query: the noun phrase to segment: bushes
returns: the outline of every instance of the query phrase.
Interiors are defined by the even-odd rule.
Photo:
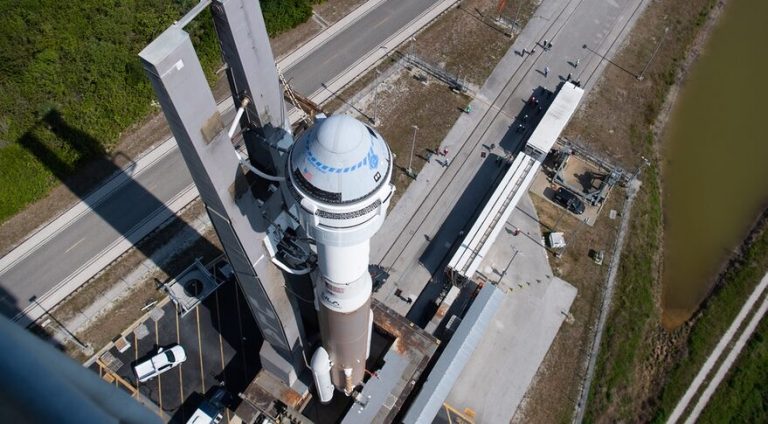
[[[4,221],[30,203],[41,198],[55,185],[87,162],[112,149],[122,131],[151,113],[153,93],[137,56],[140,50],[194,5],[198,0],[180,0],[161,2],[149,0],[84,0],[78,1],[20,0],[0,3],[0,95],[0,221]],[[306,20],[311,14],[310,0],[262,0],[262,5],[270,34],[281,32]],[[192,37],[204,68],[210,76],[221,60],[210,17],[204,14],[186,28]],[[69,126],[90,137],[99,148],[81,148],[77,141],[63,137],[44,119],[52,113]],[[19,143],[23,139],[34,142],[38,149],[33,151]]]
[[[312,14],[312,9],[309,0],[262,0],[261,3],[262,12],[264,16],[267,28],[268,34],[273,36],[292,28],[308,20]]]

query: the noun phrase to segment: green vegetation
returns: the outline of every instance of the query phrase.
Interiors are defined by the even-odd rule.
[[[764,225],[741,257],[734,262],[704,306],[691,330],[687,343],[686,350],[670,374],[661,396],[661,404],[654,421],[664,422],[710,353],[740,310],[745,300],[768,270],[768,226]],[[751,384],[753,392],[751,396],[768,396],[768,388],[761,386],[768,379],[760,378],[758,374],[749,375],[740,373],[731,377],[732,390],[742,390]],[[768,347],[761,337],[758,334],[750,345],[750,354],[768,356]],[[768,373],[768,360],[754,366],[754,372]],[[744,422],[766,422],[764,420],[738,420]],[[710,404],[715,403],[715,399],[711,399]],[[748,378],[736,378],[744,375]]]
[[[659,168],[653,164],[644,171],[642,187],[634,204],[630,226],[617,277],[611,310],[606,325],[585,415],[586,422],[605,421],[619,421],[634,422],[649,419],[638,414],[648,414],[653,405],[647,403],[648,388],[642,385],[654,376],[643,369],[643,364],[654,363],[656,367],[663,367],[653,350],[656,344],[652,339],[661,327],[656,293],[660,292],[659,267],[663,219]],[[638,22],[636,28],[658,25],[663,16],[676,16],[674,23],[665,23],[675,35],[666,41],[664,51],[658,55],[646,75],[649,84],[639,99],[642,113],[636,115],[630,126],[629,137],[632,145],[646,157],[656,157],[655,139],[651,129],[660,111],[685,55],[715,2],[711,0],[703,0],[687,5],[671,0],[651,4]],[[650,37],[651,31],[634,38],[634,42],[623,55],[622,59],[645,57],[643,51],[652,51],[659,41]],[[653,387],[650,401],[656,400],[662,387]],[[656,413],[651,410],[650,417]]]
[[[768,380],[768,321],[764,320],[759,326],[731,370],[731,375],[724,380],[709,402],[699,419],[700,423],[723,423],[727,422],[760,423],[768,422],[768,390],[765,385]]]
[[[120,134],[155,110],[152,106],[153,93],[137,56],[142,48],[194,5],[197,0],[177,0],[170,2],[140,0],[22,1],[0,3],[0,93],[0,223],[42,197],[54,186],[94,159],[108,154],[115,145]],[[262,4],[269,33],[276,34],[306,20],[311,14],[310,0],[262,0]],[[211,75],[220,62],[216,38],[207,12],[187,27],[197,47],[204,69]]]
[[[631,397],[631,393],[619,389],[630,386],[638,360],[647,356],[648,343],[644,343],[657,314],[654,293],[655,270],[660,241],[659,237],[662,221],[659,180],[657,167],[653,164],[644,170],[643,185],[635,200],[624,250],[621,257],[611,311],[605,327],[605,332],[595,371],[595,378],[589,398],[585,421],[594,422],[611,402],[621,405],[631,404],[631,398],[613,399],[614,396]],[[636,131],[632,131],[632,136],[645,141],[649,151],[652,137],[649,129],[642,136]],[[623,410],[617,414],[628,421],[632,420],[631,411]]]
[[[310,18],[312,14],[312,10],[311,3],[319,3],[323,0],[261,0],[261,6],[267,28],[268,33],[271,37],[294,27]]]

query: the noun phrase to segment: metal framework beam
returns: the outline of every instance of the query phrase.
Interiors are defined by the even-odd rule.
[[[209,215],[265,340],[285,362],[283,378],[290,386],[305,364],[302,345],[302,329],[297,309],[286,292],[284,275],[272,264],[263,242],[269,222],[262,213],[262,204],[257,202],[250,190],[223,121],[188,34],[178,24],[170,27],[140,53],[143,64],[194,181],[206,206]],[[261,63],[262,68],[274,68],[274,62]],[[256,10],[249,10],[261,17],[257,2],[248,2],[256,5]],[[264,116],[259,123],[273,123]],[[245,21],[254,17],[249,15],[239,18]]]

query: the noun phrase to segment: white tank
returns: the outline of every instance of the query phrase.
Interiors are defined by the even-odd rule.
[[[374,317],[372,309],[370,312],[369,319],[369,325],[368,338],[366,356],[366,361],[370,356],[370,352],[371,342],[373,330],[373,323]]]
[[[315,352],[312,357],[310,364],[317,393],[321,403],[326,404],[330,402],[332,398],[334,390],[330,375],[331,365],[328,354],[324,348],[320,347]]]

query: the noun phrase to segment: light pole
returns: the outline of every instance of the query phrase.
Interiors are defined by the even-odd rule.
[[[643,161],[638,167],[636,171],[629,180],[630,182],[637,178],[637,177],[641,172],[644,166],[648,166],[650,165],[650,161],[646,158],[643,156],[641,156],[642,161]]]
[[[413,178],[415,178],[415,175],[412,169],[412,164],[413,156],[415,148],[415,141],[417,130],[419,129],[417,125],[412,125],[413,129],[414,129],[412,141],[412,146],[410,154],[409,165],[407,169],[408,174]]]
[[[638,76],[637,75],[637,80],[644,80],[644,74],[648,67],[655,57],[659,50],[662,44],[665,39],[669,29],[669,27],[665,27],[664,32],[656,48]]]
[[[376,85],[374,89],[373,104],[373,121],[372,123],[374,127],[378,125],[377,113],[378,109],[378,94],[381,82],[379,80],[381,77],[381,71],[376,69],[377,77],[377,81]]]
[[[519,27],[518,21],[521,7],[522,5],[522,0],[519,0],[518,2],[518,6],[513,23],[515,26]]]
[[[499,278],[496,285],[501,284],[502,280],[506,275],[512,263],[516,257],[518,255],[519,251],[516,247],[513,255],[510,259],[504,270],[501,273]]]
[[[72,339],[79,348],[85,352],[91,351],[91,347],[85,344],[62,323],[58,320],[45,308],[37,301],[37,296],[32,296],[29,300],[36,305],[41,308],[46,315],[52,320],[61,328],[62,328],[67,335]]]

